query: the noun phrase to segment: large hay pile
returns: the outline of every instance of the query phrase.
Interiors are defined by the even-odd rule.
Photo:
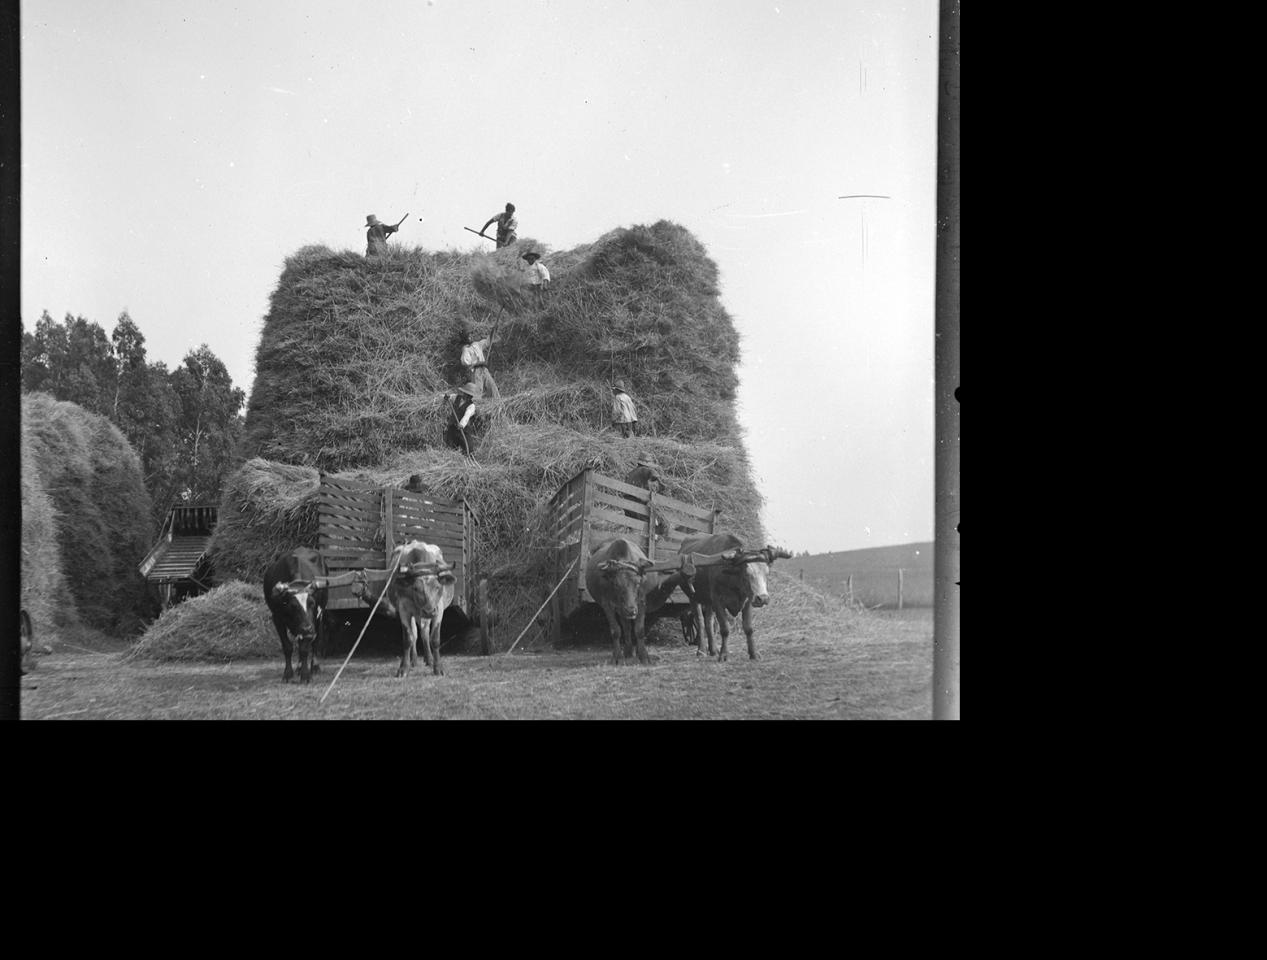
[[[143,579],[137,568],[152,543],[151,501],[144,485],[140,459],[122,433],[105,418],[42,393],[29,393],[22,396],[22,428],[35,470],[58,519],[54,525],[64,581],[78,616],[89,625],[118,635],[138,630],[149,603]],[[67,603],[66,596],[58,594],[56,604]],[[32,503],[38,512],[38,498]]]
[[[126,655],[126,659],[229,662],[234,660],[280,656],[280,643],[260,586],[234,580],[167,609],[146,631]]]
[[[414,473],[436,494],[466,499],[480,520],[475,535],[476,569],[492,574],[495,618],[508,629],[525,621],[553,586],[553,560],[541,526],[546,504],[562,483],[587,467],[621,478],[641,460],[657,464],[665,494],[723,512],[718,525],[754,542],[761,539],[760,507],[734,411],[738,334],[718,298],[717,269],[698,242],[681,226],[663,222],[613,231],[592,244],[546,257],[553,284],[540,301],[527,286],[523,251],[544,248],[530,237],[495,253],[439,253],[397,248],[378,260],[306,246],[288,260],[274,294],[256,357],[256,378],[247,413],[245,451],[251,458],[228,482],[212,551],[218,574],[255,581],[276,555],[300,543],[317,546],[315,494],[320,472],[403,486]],[[471,429],[476,463],[443,446],[443,393],[460,382],[458,321],[466,320],[482,333],[498,321],[491,366],[503,399],[479,401]],[[637,402],[642,436],[625,440],[610,428],[610,382],[622,378]]]
[[[32,617],[38,637],[43,637],[47,628],[71,624],[77,620],[73,604],[67,602],[58,538],[58,517],[40,474],[27,433],[24,428],[21,432],[21,496],[22,512],[20,605]]]

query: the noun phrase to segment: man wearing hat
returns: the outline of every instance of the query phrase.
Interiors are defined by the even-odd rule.
[[[495,248],[500,249],[514,242],[517,238],[517,220],[514,216],[515,208],[514,204],[507,202],[504,212],[493,216],[482,226],[479,232],[482,234],[490,224],[497,222]]]
[[[374,214],[369,214],[366,221],[367,231],[367,244],[366,257],[375,256],[387,253],[387,238],[389,234],[399,231],[399,225],[382,224]]]
[[[521,259],[525,260],[529,265],[529,282],[538,298],[545,292],[551,280],[549,271],[540,259],[540,254],[535,251],[531,251],[522,255]]]
[[[637,416],[633,400],[626,391],[623,381],[618,380],[613,384],[612,421],[614,427],[620,431],[623,437],[629,437],[637,434]]]
[[[475,400],[479,392],[479,386],[471,381],[460,386],[455,394],[446,394],[445,399],[448,404],[450,412],[444,436],[445,443],[454,448],[463,450],[468,455],[472,454],[464,431],[475,411]]]
[[[487,357],[492,347],[493,333],[482,339],[477,339],[468,324],[464,322],[461,326],[461,337],[463,345],[460,356],[460,362],[467,379],[476,385],[476,396],[483,396],[486,392],[494,399],[500,399],[499,390],[488,368]]]

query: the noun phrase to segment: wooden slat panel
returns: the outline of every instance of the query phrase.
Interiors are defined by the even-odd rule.
[[[607,494],[600,490],[596,490],[594,494],[594,502],[610,506],[620,510],[626,510],[643,518],[644,525],[649,509],[646,504],[620,498]]]
[[[648,491],[644,488],[634,486],[604,475],[594,473],[593,478],[594,483],[607,487],[620,492],[630,494],[643,502],[647,500]]]
[[[588,512],[588,516],[591,522],[602,521],[614,524],[620,528],[629,530],[638,533],[645,531],[646,521],[628,517],[623,514],[611,512],[597,507],[592,507]]]
[[[318,516],[325,516],[359,518],[372,518],[376,520],[381,516],[381,506],[376,503],[325,501],[318,501]]]
[[[657,492],[656,497],[657,506],[663,505],[686,514],[691,517],[695,517],[707,521],[714,516],[711,510],[701,508]]]

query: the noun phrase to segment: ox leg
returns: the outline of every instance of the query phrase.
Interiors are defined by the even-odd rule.
[[[747,644],[750,660],[756,660],[760,659],[755,646],[754,629],[752,622],[752,605],[750,600],[743,605],[742,614],[742,627],[747,639]]]
[[[411,662],[416,663],[416,624],[412,617],[401,618],[402,646],[401,660],[396,673],[396,677],[406,677]]]
[[[724,607],[714,607],[713,612],[716,618],[721,634],[721,639],[720,648],[718,652],[718,662],[725,662],[728,658],[728,637],[730,630],[728,622],[728,615]],[[710,653],[712,646],[710,635]]]
[[[603,611],[608,621],[613,643],[612,663],[619,666],[623,662],[621,656],[622,634],[622,626],[613,609],[603,606]]]
[[[440,637],[441,631],[442,615],[438,615],[431,620],[430,639],[431,656],[433,665],[433,674],[437,676],[443,675],[444,671],[441,663],[440,654]]]
[[[299,668],[300,684],[307,684],[311,682],[311,672],[312,651],[314,642],[313,638],[300,635],[298,639]]]
[[[422,655],[425,666],[433,667],[433,658],[429,640],[431,619],[418,619],[418,635],[421,640],[421,645]]]
[[[708,616],[707,610],[703,608],[703,604],[696,602],[691,602],[691,620],[696,632],[696,656],[701,658],[704,654],[704,632],[707,626]],[[712,656],[712,632],[708,637],[708,656]],[[702,618],[705,623],[700,623]]]
[[[645,665],[650,665],[650,659],[645,646],[645,610],[640,608],[636,618],[633,623],[635,645],[638,659],[640,664]]]
[[[279,635],[282,649],[285,660],[285,666],[283,677],[283,682],[290,682],[293,676],[292,659],[292,644],[285,623],[274,613],[273,621]]]

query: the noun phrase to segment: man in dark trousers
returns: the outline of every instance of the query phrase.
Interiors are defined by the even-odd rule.
[[[637,434],[637,416],[634,402],[626,391],[623,381],[618,380],[613,384],[612,417],[613,426],[618,429],[623,437],[629,437]]]
[[[387,236],[400,230],[398,225],[390,225],[381,223],[375,215],[369,214],[366,223],[367,229],[367,244],[366,257],[382,255],[387,253]]]
[[[507,202],[504,212],[493,216],[480,228],[481,235],[491,223],[497,222],[497,228],[495,245],[498,250],[514,242],[517,238],[517,220],[514,215],[516,209],[513,203]]]
[[[471,453],[465,430],[475,411],[475,398],[479,390],[475,383],[466,383],[453,394],[446,394],[445,399],[449,410],[444,437],[446,444],[465,453],[470,457]]]

